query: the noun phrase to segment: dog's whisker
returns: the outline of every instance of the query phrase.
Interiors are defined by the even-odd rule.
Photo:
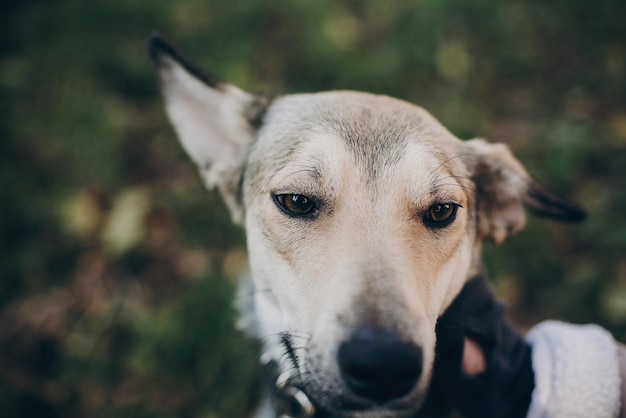
[[[462,188],[473,192],[474,193],[478,193],[477,189],[473,188],[456,183],[441,183],[443,184],[439,184],[433,187],[433,190],[437,190],[435,189],[445,186],[454,186]]]
[[[438,182],[451,178],[458,179],[463,179],[468,180],[473,183],[475,183],[475,180],[471,177],[469,176],[455,175],[450,174],[450,175],[443,177],[439,177],[435,178],[433,182],[431,183],[435,184]]]
[[[308,340],[310,340],[312,339],[312,335],[310,333],[299,331],[291,331],[290,334],[292,337],[297,338]]]
[[[281,333],[276,333],[272,334],[268,334],[264,336],[260,337],[257,338],[258,342],[262,344],[265,343],[269,342],[271,339],[275,338],[278,340],[279,340]]]
[[[476,184],[475,180],[471,177],[469,176],[459,175],[447,174],[449,175],[442,176],[438,176],[432,179],[431,184],[430,183],[431,190],[435,190],[442,185],[444,185],[443,181],[450,179],[459,179],[466,180],[472,183],[472,184]],[[458,185],[462,186],[464,185],[460,184]]]
[[[454,156],[444,161],[431,171],[429,175],[431,175],[451,161],[457,158],[464,157],[480,157],[476,154],[472,153],[463,153]]]
[[[299,350],[306,350],[304,351],[308,350],[308,347],[304,346],[299,346],[301,347],[293,347],[293,349],[294,351]]]
[[[283,367],[283,369],[289,369],[285,367],[284,367],[286,362],[289,361],[291,362],[293,368],[295,366],[297,369],[297,365],[294,364],[294,361],[289,352],[285,352],[280,356],[279,361]]]
[[[291,334],[286,332],[282,332],[280,338],[280,343],[284,346],[286,354],[292,361],[295,367],[298,368],[298,355],[294,349],[293,343],[293,339]]]

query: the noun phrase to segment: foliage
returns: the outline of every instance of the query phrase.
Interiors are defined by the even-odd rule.
[[[501,248],[487,247],[486,262],[494,283],[518,323],[525,326],[548,317],[599,323],[626,339],[626,181],[626,47],[626,3],[619,0],[571,1],[471,0],[277,1],[128,0],[123,2],[60,0],[20,2],[0,1],[0,315],[0,415],[16,417],[245,417],[256,401],[256,344],[233,331],[232,284],[244,262],[242,232],[230,225],[227,213],[215,193],[205,193],[165,119],[145,48],[148,34],[157,28],[197,62],[242,88],[273,94],[342,88],[364,90],[396,96],[424,105],[460,137],[482,136],[508,143],[540,180],[589,208],[590,218],[584,226],[568,227],[531,219],[528,229]]]

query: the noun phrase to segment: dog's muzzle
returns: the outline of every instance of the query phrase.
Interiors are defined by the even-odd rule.
[[[347,393],[344,401],[348,400],[359,409],[390,407],[392,410],[399,407],[398,403],[406,403],[421,377],[423,356],[421,348],[413,343],[400,339],[396,333],[385,330],[366,327],[357,329],[339,348],[337,358],[339,368]],[[272,361],[273,376],[277,376],[274,382],[275,390],[275,405],[278,418],[308,418],[327,415],[321,411],[317,412],[313,402],[301,388],[301,382],[290,370],[278,375],[276,366]]]

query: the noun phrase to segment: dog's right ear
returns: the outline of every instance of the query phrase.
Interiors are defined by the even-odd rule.
[[[150,40],[150,54],[159,75],[167,114],[186,152],[197,166],[208,188],[218,188],[230,210],[235,222],[241,222],[243,215],[242,190],[242,177],[249,146],[253,142],[269,103],[267,98],[250,94],[232,85],[223,82],[214,76],[201,70],[187,60],[168,43],[158,35],[153,35]]]
[[[535,181],[504,144],[490,143],[480,138],[462,142],[465,148],[464,160],[470,172],[476,194],[476,210],[478,239],[491,239],[496,243],[502,243],[506,238],[522,229],[526,220],[524,208],[539,216],[563,222],[580,222],[586,217],[585,211],[575,203],[557,196]]]

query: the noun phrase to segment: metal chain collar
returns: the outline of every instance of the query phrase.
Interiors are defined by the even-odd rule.
[[[315,418],[315,407],[306,394],[294,384],[294,380],[290,370],[278,375],[276,365],[272,362],[266,365],[270,371],[270,375],[277,376],[273,382],[274,386],[274,401],[277,418]]]

